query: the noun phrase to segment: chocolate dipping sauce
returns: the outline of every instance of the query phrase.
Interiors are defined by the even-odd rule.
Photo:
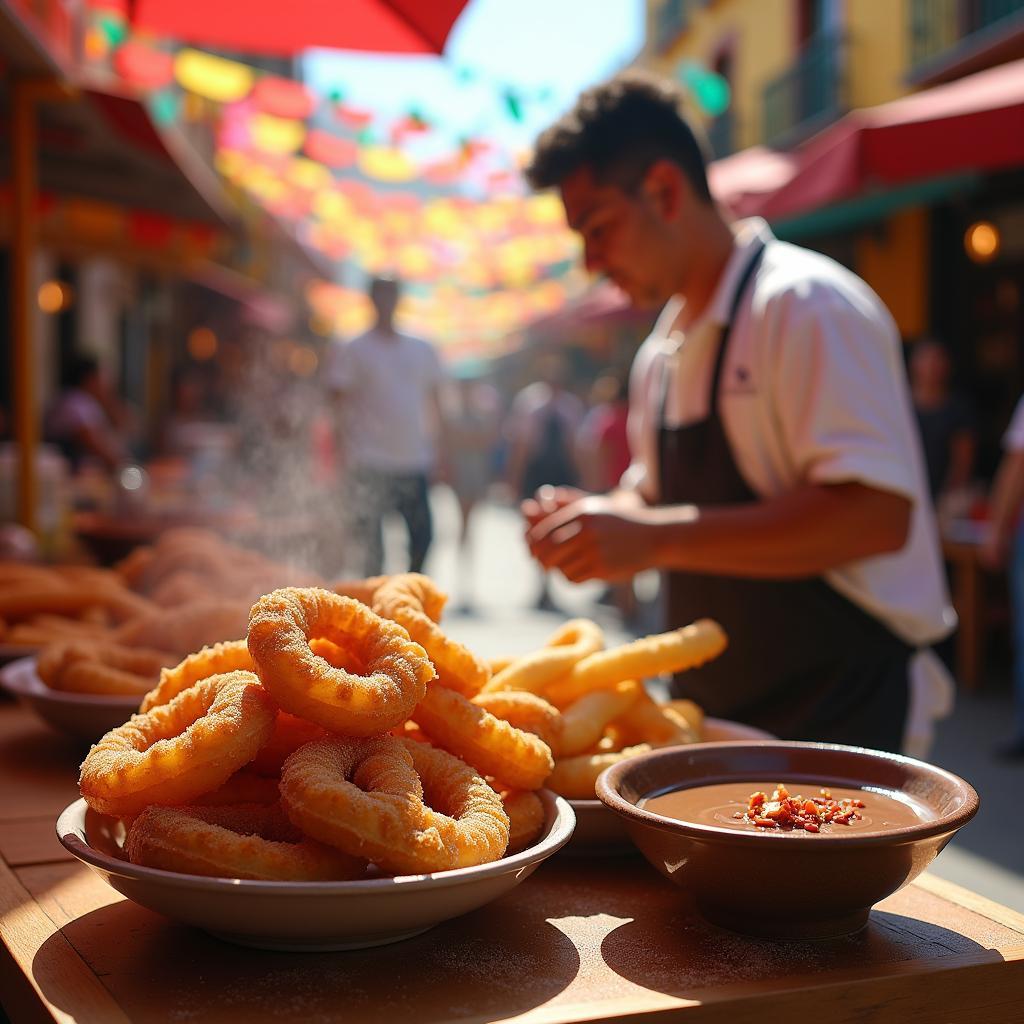
[[[743,819],[751,793],[762,791],[770,795],[779,781],[785,781],[791,795],[800,794],[806,798],[817,797],[820,789],[827,788],[835,800],[854,799],[864,801],[865,807],[856,809],[859,817],[846,824],[822,824],[820,834],[856,834],[883,832],[932,820],[934,815],[905,794],[871,789],[846,788],[825,783],[804,783],[781,780],[739,781],[693,786],[650,795],[638,802],[638,807],[656,814],[686,822],[756,832],[764,830]],[[810,840],[816,835],[793,829],[785,834],[805,836]]]

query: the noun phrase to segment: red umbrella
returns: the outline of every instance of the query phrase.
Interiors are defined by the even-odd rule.
[[[291,55],[308,48],[319,47],[391,53],[441,54],[453,24],[468,0],[291,0],[287,4],[269,0],[123,0],[130,22],[135,28],[202,46],[270,55]],[[96,6],[115,6],[112,2]]]

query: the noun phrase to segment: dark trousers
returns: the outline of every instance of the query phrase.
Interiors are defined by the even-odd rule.
[[[357,570],[367,577],[382,573],[384,554],[382,528],[384,515],[394,512],[401,516],[407,528],[409,541],[409,570],[420,573],[434,534],[428,498],[428,481],[425,473],[394,473],[364,468],[355,468],[349,477],[346,488],[352,512],[352,539]]]

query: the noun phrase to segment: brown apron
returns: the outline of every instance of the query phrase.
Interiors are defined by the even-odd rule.
[[[676,627],[707,616],[720,622],[730,638],[725,654],[706,666],[679,674],[673,682],[673,694],[695,700],[708,714],[756,725],[786,739],[838,742],[899,751],[908,707],[908,665],[911,648],[878,620],[841,595],[823,579],[773,580],[672,572],[667,574],[669,624]],[[660,409],[659,452],[662,504],[735,505],[759,500],[738,471],[718,409],[721,377],[737,308],[763,256],[763,245],[749,261],[738,285],[716,355],[706,420],[680,427],[665,426],[665,408],[670,375],[665,365]],[[784,397],[799,402],[799,395]]]

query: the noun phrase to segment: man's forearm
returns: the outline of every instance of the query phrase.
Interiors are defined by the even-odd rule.
[[[637,513],[653,527],[656,566],[671,570],[757,578],[798,578],[815,576],[849,562],[898,550],[906,541],[912,504],[905,497],[856,484],[807,486],[789,494],[756,503],[712,507],[676,506],[646,509]]]

